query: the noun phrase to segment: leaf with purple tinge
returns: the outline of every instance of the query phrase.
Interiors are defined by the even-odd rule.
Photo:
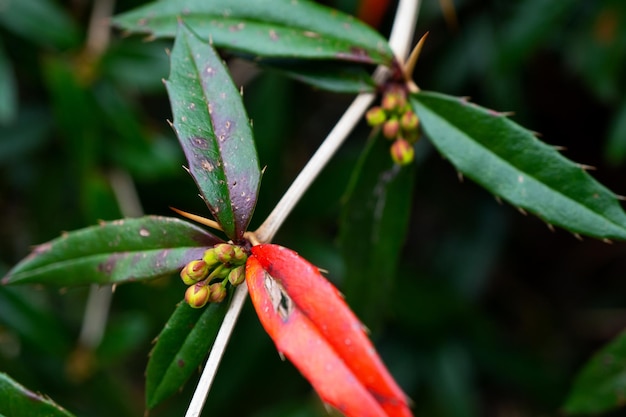
[[[152,279],[176,273],[189,261],[200,258],[207,248],[221,242],[219,238],[190,223],[174,218],[155,216],[147,216],[140,218],[104,222],[99,225],[64,234],[60,237],[36,247],[31,254],[10,270],[2,280],[2,284],[23,284],[38,283],[53,284],[61,286],[116,283]]]
[[[273,0],[169,0],[154,2],[115,17],[114,24],[130,32],[147,33],[154,37],[173,37],[176,33],[178,20],[182,19],[205,40],[211,38],[216,46],[251,54],[256,57],[275,57],[305,59],[324,59],[388,65],[393,61],[393,54],[386,39],[370,27],[349,15],[311,1]]]
[[[230,302],[230,297],[220,303],[211,303],[204,309],[193,309],[184,301],[178,304],[175,310],[155,342],[155,346],[151,352],[146,372],[146,406],[151,409],[173,394],[180,390],[189,377],[196,371],[214,342]]]
[[[171,55],[172,66],[170,76],[166,84],[172,106],[174,119],[173,126],[187,158],[190,173],[194,179],[209,209],[228,237],[236,242],[241,240],[255,208],[260,180],[260,171],[250,121],[243,106],[239,92],[232,82],[227,69],[211,46],[201,40],[187,28],[181,24]]]
[[[27,389],[16,382],[4,373],[0,373],[0,416],[14,417],[25,416],[67,417],[73,417],[74,415],[52,401],[52,400]]]

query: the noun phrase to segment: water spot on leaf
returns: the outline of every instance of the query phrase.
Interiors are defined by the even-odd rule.
[[[270,29],[269,32],[269,36],[272,41],[276,41],[279,40],[279,37],[276,31],[272,29]]]
[[[149,237],[150,235],[150,231],[147,229],[142,227],[139,231],[139,235],[143,237]]]

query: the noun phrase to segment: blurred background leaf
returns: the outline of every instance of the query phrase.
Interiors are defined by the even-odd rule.
[[[430,151],[419,166],[413,190],[410,218],[389,303],[380,314],[383,320],[372,335],[386,363],[416,405],[415,414],[447,417],[479,415],[508,416],[553,415],[561,407],[582,364],[626,326],[626,247],[618,242],[610,246],[590,239],[579,242],[564,231],[550,232],[541,221],[498,204],[489,193],[469,181],[460,183],[451,164]],[[168,74],[167,41],[150,42],[114,36],[101,57],[87,59],[83,52],[92,3],[28,0],[37,10],[10,18],[0,10],[0,35],[6,59],[13,69],[17,107],[0,135],[0,276],[35,246],[68,231],[120,216],[110,179],[112,172],[126,171],[133,178],[145,213],[171,216],[168,206],[206,214],[192,179],[180,168],[185,159],[166,120],[172,116],[161,80]],[[622,0],[570,1],[527,0],[509,1],[457,0],[458,29],[449,29],[437,0],[423,0],[416,33],[431,31],[414,75],[420,88],[467,97],[485,107],[515,112],[515,121],[542,134],[543,141],[568,148],[563,154],[574,161],[597,166],[592,175],[618,194],[626,194],[622,127],[626,93],[623,43],[626,4]],[[45,393],[79,416],[134,417],[144,414],[144,374],[151,340],[158,334],[185,290],[177,278],[165,278],[149,284],[127,284],[116,289],[109,326],[99,349],[84,355],[75,350],[87,293],[86,289],[56,290],[24,287],[8,296],[0,290],[0,369],[33,391]],[[274,73],[237,69],[236,84],[244,84],[244,102],[253,121],[260,166],[266,168],[252,227],[259,225],[347,106],[353,96],[318,91]],[[309,386],[291,365],[281,361],[250,307],[246,305],[207,403],[211,413],[223,416],[302,416],[325,415]],[[333,159],[276,236],[275,242],[290,247],[329,272],[329,277],[341,287],[346,271],[337,243],[342,198],[370,130],[362,125]],[[86,132],[84,161],[69,159],[82,153],[68,147],[71,140],[82,140],[65,127],[83,112],[78,101],[63,104],[70,114],[59,114],[64,89],[89,104],[91,126],[75,121]],[[150,412],[154,417],[183,415],[196,381],[194,375],[181,392]],[[378,29],[386,36],[395,3],[391,1]],[[359,0],[331,1],[350,14],[358,10]],[[118,3],[117,14],[145,2]],[[9,3],[23,8],[26,1]],[[225,56],[233,69],[237,62]]]

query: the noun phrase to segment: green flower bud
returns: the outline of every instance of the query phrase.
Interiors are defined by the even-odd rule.
[[[211,296],[209,287],[207,286],[205,282],[200,282],[191,286],[186,290],[185,295],[185,299],[188,304],[193,308],[201,308],[205,306],[210,299],[210,295]]]
[[[399,165],[404,166],[409,164],[413,161],[414,157],[414,148],[407,140],[399,138],[392,145],[390,150],[391,156],[394,162]]]
[[[214,248],[207,249],[204,253],[202,259],[207,265],[208,265],[209,269],[213,267],[219,263],[219,261],[215,248],[213,247]]]
[[[419,122],[418,116],[411,110],[404,112],[400,119],[400,125],[404,131],[411,132],[409,131],[414,131],[417,129]]]
[[[382,131],[383,136],[387,138],[388,139],[395,139],[399,133],[400,127],[400,125],[398,119],[394,117],[390,119],[383,124]]]
[[[180,276],[183,282],[187,285],[192,285],[199,281],[203,280],[207,276],[209,271],[209,267],[205,261],[201,260],[194,260],[185,265],[185,267],[180,271]]]
[[[394,89],[389,91],[383,96],[381,104],[382,107],[385,111],[399,113],[407,104],[405,92],[400,89]]]
[[[227,289],[221,284],[223,283],[214,283],[209,286],[210,294],[209,301],[218,303],[223,301],[227,295]]]
[[[247,255],[243,249],[244,248],[242,248],[238,246],[233,246],[233,256],[230,263],[235,266],[244,265],[247,259]]]
[[[227,264],[231,262],[231,261],[235,255],[234,245],[223,243],[225,244],[219,244],[214,246],[215,253],[219,262],[223,264]]]
[[[239,266],[239,267],[232,269],[229,274],[228,277],[229,282],[234,286],[236,286],[242,283],[245,279],[245,266]]]
[[[370,108],[366,114],[366,119],[367,123],[371,126],[379,126],[385,122],[387,117],[385,111],[380,107],[377,106]]]

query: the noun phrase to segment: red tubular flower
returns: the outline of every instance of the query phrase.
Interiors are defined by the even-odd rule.
[[[360,322],[345,303],[337,289],[322,276],[317,268],[290,250],[277,245],[263,244],[254,247],[246,265],[246,278],[252,301],[263,326],[275,343],[278,350],[288,358],[310,382],[324,401],[333,406],[349,417],[365,416],[412,417],[405,396],[388,372],[365,333]]]

